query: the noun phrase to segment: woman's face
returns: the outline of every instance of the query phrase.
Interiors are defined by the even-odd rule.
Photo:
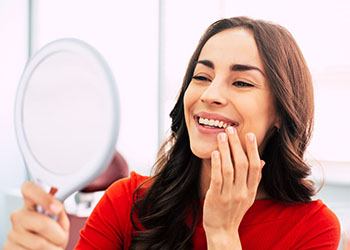
[[[255,133],[259,146],[262,143],[268,130],[273,126],[278,126],[276,113],[272,94],[264,72],[263,65],[252,33],[248,30],[237,28],[223,31],[210,38],[204,46],[197,61],[192,79],[185,93],[184,104],[185,120],[189,135],[191,150],[198,158],[209,159],[212,151],[217,150],[217,133],[224,131],[225,127],[229,125],[235,127],[241,140],[242,145],[245,151],[245,134],[249,132]]]

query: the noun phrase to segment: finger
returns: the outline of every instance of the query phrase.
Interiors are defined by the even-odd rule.
[[[261,162],[258,149],[256,138],[254,134],[252,133],[247,133],[245,137],[246,143],[246,148],[249,162],[249,166],[247,179],[247,183],[248,189],[254,190],[255,192],[258,187],[260,181],[261,169]]]
[[[26,250],[26,249],[16,244],[8,239],[7,240],[6,242],[5,242],[3,250]]]
[[[48,213],[53,215],[57,215],[61,212],[63,208],[62,204],[58,201],[51,195],[47,193],[40,187],[34,183],[29,181],[27,181],[22,185],[21,189],[24,200],[25,207],[30,210],[35,210],[37,205],[42,206]]]
[[[64,231],[68,233],[69,232],[70,222],[69,224],[69,219],[64,209],[58,216],[57,222],[58,222],[61,227],[62,227]]]
[[[56,246],[52,244],[45,239],[34,234],[30,232],[26,231],[18,232],[13,230],[8,234],[8,239],[20,248],[18,249],[39,249],[56,250],[63,249],[58,246]],[[13,248],[8,248],[11,249]]]
[[[231,155],[230,147],[228,141],[227,134],[225,133],[219,133],[218,136],[218,148],[220,152],[221,160],[221,167],[223,183],[222,184],[222,194],[231,196],[232,187],[234,176],[234,170]]]
[[[11,214],[11,218],[14,230],[19,232],[26,231],[30,231],[42,237],[48,241],[56,245],[64,245],[67,240],[67,233],[56,221],[45,215],[29,210],[23,209]]]
[[[214,193],[219,194],[221,193],[222,185],[221,163],[220,158],[220,153],[216,150],[212,152],[211,157],[211,177],[209,189],[213,191]]]
[[[229,126],[226,130],[228,134],[230,148],[231,148],[232,155],[234,166],[234,184],[239,186],[242,187],[247,185],[247,181],[248,167],[249,165],[247,157],[242,147],[239,137],[235,128],[231,126]]]

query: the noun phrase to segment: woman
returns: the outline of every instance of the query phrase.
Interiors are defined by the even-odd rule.
[[[149,178],[132,173],[130,178],[116,182],[110,187],[93,212],[82,231],[77,249],[277,249],[336,249],[339,241],[339,223],[335,215],[320,201],[311,201],[315,186],[305,178],[310,174],[310,167],[302,160],[310,138],[313,124],[313,94],[311,77],[301,52],[289,32],[280,26],[266,22],[242,17],[219,20],[210,26],[201,39],[189,63],[178,100],[170,115],[172,119],[172,134],[161,149],[153,177]],[[13,228],[4,249],[23,249],[38,245],[45,249],[62,249],[67,241],[68,221],[61,204],[32,183],[26,182],[22,188],[25,207],[12,215]],[[42,205],[53,214],[59,216],[57,222],[33,211],[36,204]]]

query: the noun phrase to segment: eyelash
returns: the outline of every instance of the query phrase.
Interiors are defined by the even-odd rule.
[[[236,81],[232,84],[235,86],[241,88],[248,87],[252,87],[255,85],[242,81]],[[193,76],[192,78],[199,81],[210,81],[210,79],[206,77],[202,76]]]
[[[243,81],[236,81],[232,84],[234,85],[241,88],[246,87],[251,87],[255,86],[251,84]],[[236,84],[240,83],[239,84],[239,85]]]
[[[210,79],[206,78],[208,77],[200,76],[193,76],[192,78],[199,81],[210,81]]]

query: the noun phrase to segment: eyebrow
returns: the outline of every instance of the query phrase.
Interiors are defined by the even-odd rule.
[[[265,77],[265,75],[263,71],[257,67],[255,66],[243,64],[234,64],[230,66],[230,70],[233,71],[244,71],[255,70],[259,72]],[[195,61],[196,64],[202,64],[212,69],[215,69],[214,63],[212,61],[208,60],[198,60],[200,61]]]

